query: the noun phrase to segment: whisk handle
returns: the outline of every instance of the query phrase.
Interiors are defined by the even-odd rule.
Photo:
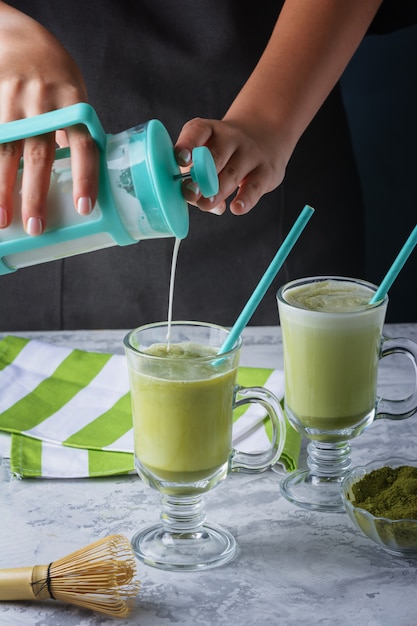
[[[0,569],[0,601],[15,600],[38,600],[49,599],[51,596],[45,583],[48,569],[47,565],[31,567]]]
[[[32,587],[32,575],[33,567],[25,567],[23,568],[10,568],[0,570],[0,600],[35,600]]]

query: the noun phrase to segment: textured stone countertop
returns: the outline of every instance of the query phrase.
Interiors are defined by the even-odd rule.
[[[416,571],[417,561],[391,556],[361,535],[344,513],[320,513],[299,509],[280,496],[278,474],[272,471],[257,476],[233,474],[207,497],[207,518],[225,526],[235,535],[239,546],[239,556],[228,565],[204,572],[173,573],[138,564],[142,585],[136,608],[127,620],[114,620],[79,608],[50,601],[41,604],[0,602],[0,626],[89,626],[113,624],[134,624],[140,626],[167,626],[175,623],[184,626],[276,626],[327,625],[338,626],[415,626],[417,617]],[[109,479],[52,480],[3,480],[0,484],[0,567],[16,567],[48,563],[107,534],[122,533],[130,538],[139,527],[155,521],[159,510],[158,496],[134,475]],[[379,420],[352,443],[352,460],[354,465],[394,455],[417,458],[417,421],[417,417],[399,422]],[[282,368],[282,352],[280,327],[249,328],[245,329],[242,365]],[[88,349],[123,353],[122,341],[125,331],[76,331],[32,333],[16,333],[59,344]],[[381,363],[379,384],[386,396],[397,397],[411,384],[414,374],[408,359],[393,356]],[[417,341],[417,324],[387,325],[386,334],[392,336],[408,336]]]

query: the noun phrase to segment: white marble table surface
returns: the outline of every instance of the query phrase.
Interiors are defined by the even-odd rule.
[[[417,561],[391,556],[360,535],[345,514],[309,512],[295,507],[280,496],[278,475],[272,471],[258,476],[232,475],[207,497],[208,518],[226,526],[237,538],[240,553],[235,561],[218,569],[195,573],[173,573],[138,564],[142,587],[134,613],[127,620],[113,620],[102,615],[51,601],[43,603],[0,603],[0,626],[91,626],[115,623],[142,626],[212,626],[232,625],[247,626],[303,625],[360,626],[414,626],[417,622]],[[0,567],[14,567],[48,563],[107,534],[122,533],[130,538],[138,528],[155,520],[158,514],[158,496],[133,475],[108,479],[3,481],[0,485]],[[351,444],[353,465],[394,454],[417,458],[417,421],[417,417],[399,422],[379,420]],[[282,368],[282,351],[279,327],[246,328],[242,365]],[[62,345],[121,353],[124,330],[117,331],[18,333]],[[394,357],[380,368],[379,384],[385,395],[396,398],[410,385],[414,375],[408,359]],[[386,326],[386,333],[391,336],[410,336],[417,342],[417,324]]]

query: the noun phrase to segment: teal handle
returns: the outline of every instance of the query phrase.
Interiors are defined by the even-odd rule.
[[[0,242],[0,275],[13,271],[2,259],[9,254],[22,252],[43,247],[64,241],[86,236],[103,231],[110,233],[117,245],[128,245],[136,242],[126,230],[114,204],[110,188],[105,157],[107,136],[93,107],[86,103],[78,103],[73,105],[31,117],[0,124],[0,143],[11,142],[47,133],[78,124],[84,124],[100,150],[100,160],[98,200],[102,213],[97,219],[84,224],[80,224],[69,226],[53,231],[47,231],[38,237],[32,237],[28,235],[12,241]]]
[[[85,125],[99,148],[103,151],[106,145],[106,134],[96,113],[92,106],[86,103],[79,103],[60,109],[41,114],[37,116],[17,120],[0,125],[0,143],[10,142],[47,133],[78,124]]]

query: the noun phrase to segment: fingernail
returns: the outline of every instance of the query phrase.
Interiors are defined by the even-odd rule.
[[[4,207],[0,207],[0,228],[4,228],[7,226],[8,222],[8,214],[5,208]]]
[[[41,234],[43,226],[42,221],[40,218],[33,217],[29,217],[26,223],[26,233],[32,236],[37,236]]]
[[[221,204],[209,210],[210,213],[216,215],[221,215],[223,214],[225,210],[225,206],[222,204]]]
[[[195,195],[199,195],[200,193],[200,189],[197,183],[193,182],[189,182],[186,186],[186,189],[189,190],[195,194]]]
[[[241,200],[237,200],[233,203],[236,205],[239,205],[242,211],[245,209],[245,203]]]
[[[185,163],[187,164],[192,161],[191,160],[192,156],[190,150],[186,149],[182,149],[178,154],[178,157]]]
[[[91,198],[87,197],[80,197],[77,202],[77,212],[81,215],[85,216],[91,214],[92,210],[92,202]]]

